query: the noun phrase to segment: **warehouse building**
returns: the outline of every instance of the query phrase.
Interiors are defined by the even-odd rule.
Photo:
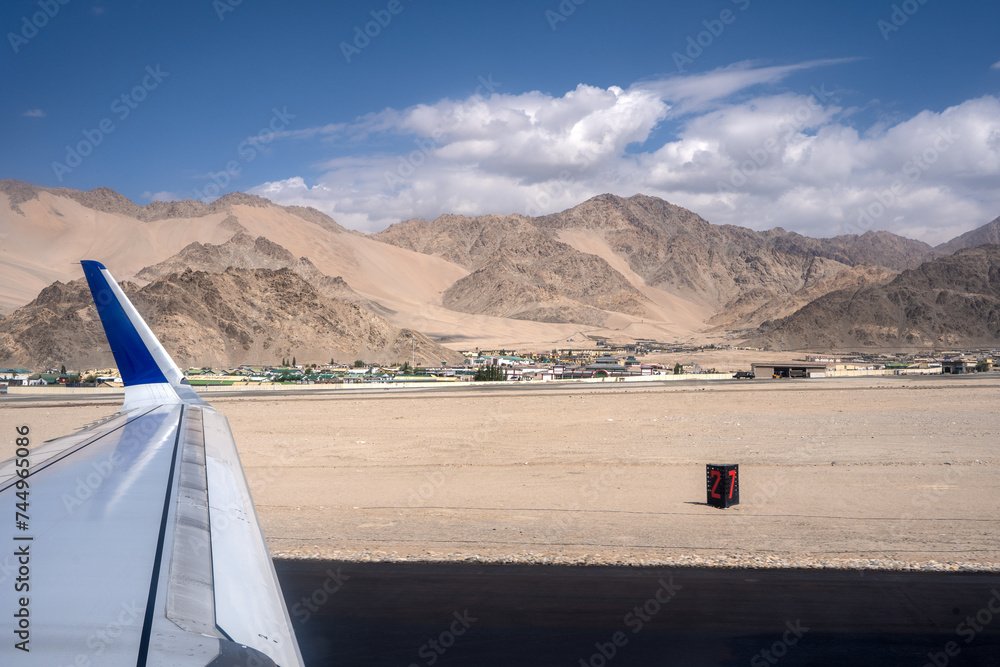
[[[793,378],[824,377],[827,369],[827,364],[800,362],[780,363],[768,362],[766,363],[753,363],[751,366],[756,379],[777,378]]]

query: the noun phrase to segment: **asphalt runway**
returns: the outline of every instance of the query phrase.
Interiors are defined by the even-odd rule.
[[[355,563],[279,559],[275,564],[307,666],[346,665],[607,666],[630,665],[914,665],[1000,666],[1000,574],[811,570],[739,570],[398,563]]]

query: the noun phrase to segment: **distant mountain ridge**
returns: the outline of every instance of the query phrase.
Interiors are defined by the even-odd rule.
[[[751,346],[785,350],[806,349],[851,350],[869,347],[889,348],[994,346],[1000,339],[1000,246],[991,244],[963,250],[905,271],[889,282],[832,292],[818,298],[786,318],[765,323],[744,343]]]
[[[640,287],[591,253],[574,247],[571,239],[601,243],[625,262],[643,284],[707,307],[714,315],[712,322],[737,328],[759,323],[768,313],[760,313],[748,320],[743,315],[829,279],[850,266],[871,265],[894,271],[915,266],[940,254],[928,245],[886,232],[868,232],[864,235],[813,239],[779,229],[759,232],[740,227],[713,225],[694,213],[654,197],[601,195],[566,211],[537,218],[518,216],[442,216],[432,221],[416,219],[398,223],[375,235],[375,239],[459,263],[474,272],[446,292],[444,305],[466,312],[495,312],[501,303],[506,317],[539,318],[596,324],[594,308],[642,317],[650,313]],[[585,286],[575,292],[566,286]]]
[[[965,233],[945,243],[938,245],[935,249],[944,254],[952,254],[962,249],[973,248],[987,244],[1000,244],[1000,216],[985,225]]]
[[[749,338],[764,345],[822,345],[851,341],[860,346],[933,339],[922,307],[895,313],[907,335],[869,334],[861,327],[841,336],[840,317],[848,317],[831,295],[874,293],[912,271],[948,257],[952,249],[1000,237],[1000,218],[936,248],[885,231],[816,239],[778,228],[760,232],[732,225],[714,225],[688,210],[654,197],[599,195],[565,211],[535,218],[517,215],[441,216],[434,220],[410,219],[371,236],[347,230],[316,209],[275,205],[260,197],[233,192],[209,204],[191,201],[137,205],[106,187],[84,192],[0,179],[0,238],[0,311],[25,306],[0,321],[0,362],[28,354],[47,359],[81,351],[73,347],[71,332],[86,304],[65,292],[79,274],[80,253],[107,263],[120,278],[147,285],[130,287],[140,300],[176,284],[232,295],[233,303],[272,284],[326,314],[310,321],[305,311],[260,297],[261,312],[282,314],[258,326],[278,332],[269,342],[237,325],[260,321],[249,301],[227,325],[180,296],[149,305],[163,310],[162,326],[184,321],[198,331],[199,343],[182,349],[209,351],[213,359],[235,360],[279,348],[294,356],[296,343],[317,351],[324,346],[345,352],[366,349],[377,355],[392,347],[389,331],[420,330],[455,347],[504,346],[513,342],[546,346],[583,332],[607,339],[717,340],[728,331],[760,328]],[[321,324],[340,319],[381,335],[360,342],[346,329]],[[955,340],[980,340],[987,335],[969,323]],[[446,353],[429,339],[419,338],[430,358]],[[325,331],[325,338],[307,335],[301,324],[308,320]],[[834,308],[821,317],[807,318],[819,305]],[[960,293],[939,280],[936,294]],[[875,299],[869,310],[891,310],[884,300]],[[183,275],[199,275],[194,282],[178,282]],[[69,310],[51,307],[61,297]],[[281,330],[286,326],[297,333],[287,338]],[[267,272],[283,272],[281,281]]]
[[[145,205],[138,205],[110,188],[101,187],[85,192],[67,188],[45,188],[14,179],[0,179],[0,191],[8,195],[11,207],[17,214],[24,215],[19,205],[36,199],[40,193],[45,192],[69,198],[92,210],[127,216],[146,222],[179,218],[195,218],[226,211],[233,205],[240,205],[264,208],[277,207],[319,224],[333,231],[348,231],[327,215],[311,207],[279,206],[260,196],[238,192],[225,194],[209,204],[193,200],[185,200],[169,202],[155,201]]]
[[[143,287],[125,281],[122,288],[180,366],[201,365],[275,364],[283,357],[325,362],[332,358],[344,364],[360,359],[370,362],[391,363],[410,359],[412,353],[420,364],[459,363],[464,357],[433,342],[421,333],[394,327],[383,318],[351,302],[324,296],[291,269],[228,269],[215,273],[188,270],[159,277]],[[81,279],[68,284],[58,282],[43,290],[36,299],[0,321],[0,358],[6,363],[47,366],[65,364],[75,368],[102,367],[114,364],[85,280]]]

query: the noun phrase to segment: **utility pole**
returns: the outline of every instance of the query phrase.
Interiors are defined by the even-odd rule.
[[[415,353],[414,336],[411,332],[411,372],[415,372]]]

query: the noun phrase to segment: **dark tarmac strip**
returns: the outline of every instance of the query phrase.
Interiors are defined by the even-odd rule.
[[[750,570],[454,564],[368,563],[277,560],[275,564],[307,666],[346,665],[604,666],[633,665],[914,665],[974,665],[988,667],[1000,666],[1000,575],[993,573],[932,573],[814,570]]]

